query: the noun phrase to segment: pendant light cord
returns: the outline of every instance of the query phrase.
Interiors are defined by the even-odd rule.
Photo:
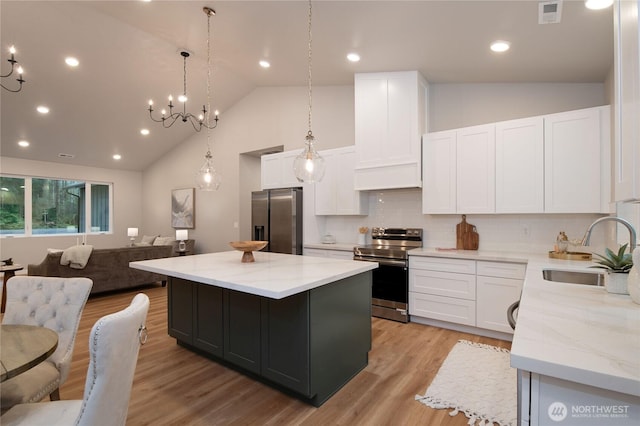
[[[308,115],[308,134],[307,138],[313,139],[312,132],[311,127],[312,129],[312,5],[311,0],[309,0],[308,23],[308,96],[309,100]]]
[[[211,65],[210,63],[211,51],[210,47],[211,31],[210,25],[211,15],[210,11],[207,15],[207,111],[205,119],[206,119],[207,135],[207,154],[210,155],[210,145],[211,133],[210,124],[211,106],[210,102],[211,82]]]

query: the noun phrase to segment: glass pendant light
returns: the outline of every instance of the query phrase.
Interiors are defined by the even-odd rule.
[[[314,146],[315,139],[312,133],[311,127],[312,121],[312,33],[311,29],[312,19],[312,9],[311,0],[309,0],[308,25],[308,95],[309,99],[308,116],[308,132],[305,138],[305,148],[294,160],[293,166],[295,175],[298,181],[304,183],[314,183],[322,181],[325,171],[325,161],[316,150]]]
[[[211,131],[214,126],[210,126],[210,116],[211,112],[210,99],[211,86],[210,45],[210,20],[211,16],[215,15],[215,10],[204,6],[203,10],[207,17],[208,24],[207,45],[207,111],[205,114],[207,133],[207,151],[205,157],[205,162],[196,174],[196,183],[199,190],[208,191],[218,190],[221,183],[221,176],[215,169],[211,152]],[[216,110],[215,115],[216,125],[218,120],[218,113]]]

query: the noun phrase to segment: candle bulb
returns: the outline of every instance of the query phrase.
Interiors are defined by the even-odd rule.
[[[24,71],[22,67],[20,65],[17,70],[18,74],[22,75]]]

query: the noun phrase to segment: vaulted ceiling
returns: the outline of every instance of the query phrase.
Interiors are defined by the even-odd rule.
[[[1,156],[140,171],[195,132],[190,126],[178,122],[168,130],[148,119],[147,102],[152,99],[160,110],[170,92],[175,98],[183,89],[183,63],[178,51],[185,48],[193,54],[187,61],[189,109],[196,113],[206,101],[207,21],[203,5],[217,10],[212,20],[212,108],[223,112],[258,86],[306,86],[307,72],[307,21],[308,5],[306,1],[5,1],[0,1],[2,75],[8,71],[8,46],[15,45],[26,83],[19,94],[1,90]],[[538,24],[539,1],[341,1],[313,0],[313,85],[352,85],[354,72],[418,70],[432,83],[543,82],[603,82],[613,63],[613,20],[611,8],[600,12],[586,9],[582,0],[563,0],[560,24]],[[499,38],[511,41],[511,50],[501,56],[489,51],[489,43]],[[81,64],[72,70],[64,62],[65,56],[77,56]],[[361,62],[349,63],[344,56],[354,50],[361,55]],[[51,108],[48,115],[36,113],[36,106],[43,104]],[[257,65],[262,58],[270,61],[271,67],[265,70]],[[31,144],[26,150],[17,145],[18,140],[28,140]],[[152,131],[147,137],[139,133],[143,127]],[[112,159],[114,152],[122,155],[120,162]],[[60,158],[58,154],[72,154],[75,158]]]

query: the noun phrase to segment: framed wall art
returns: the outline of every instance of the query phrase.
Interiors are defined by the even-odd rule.
[[[173,228],[190,229],[195,228],[195,188],[185,188],[172,190],[171,197],[171,220]]]

